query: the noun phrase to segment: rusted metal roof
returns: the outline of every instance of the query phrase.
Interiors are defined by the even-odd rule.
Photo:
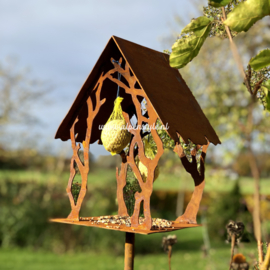
[[[79,116],[79,122],[76,124],[75,131],[78,135],[76,141],[81,142],[85,136],[86,128],[86,119],[87,111],[86,100],[89,95],[93,96],[93,89],[98,79],[102,72],[106,72],[112,68],[111,57],[118,60],[121,56],[128,63],[134,75],[150,100],[158,116],[164,125],[168,124],[169,127],[168,132],[172,139],[177,140],[177,132],[187,143],[189,138],[193,143],[202,145],[207,144],[206,138],[215,145],[220,143],[219,139],[217,135],[188,87],[178,71],[170,67],[169,62],[169,56],[165,54],[142,46],[120,38],[112,36],[106,46],[90,74],[82,87],[65,118],[63,120],[56,133],[55,138],[59,138],[64,141],[70,139],[70,129],[76,117]],[[116,91],[117,87],[113,82],[108,80],[104,85],[101,92],[101,99],[105,97],[106,101],[94,121],[92,131],[91,144],[100,139],[101,130],[97,126],[105,124],[113,109],[113,103],[116,97]],[[122,110],[132,115],[133,107],[130,97],[121,90],[120,95],[125,98],[122,104]]]

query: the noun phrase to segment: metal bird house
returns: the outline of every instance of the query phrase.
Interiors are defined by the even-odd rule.
[[[66,219],[55,219],[51,221],[96,227],[133,233],[147,234],[169,231],[198,226],[196,222],[196,218],[202,196],[204,185],[204,162],[207,149],[210,142],[215,145],[220,143],[219,139],[202,110],[178,71],[170,67],[168,55],[139,45],[117,37],[112,36],[82,87],[69,111],[59,127],[55,137],[65,141],[70,139],[73,151],[70,167],[70,177],[68,182],[67,191],[71,206],[71,212]],[[117,90],[119,95],[123,100],[121,104],[122,108],[122,116],[126,123],[128,131],[131,135],[128,140],[129,146],[118,153],[122,160],[121,167],[116,169],[118,212],[118,216],[88,217],[80,217],[80,209],[87,190],[87,176],[90,169],[88,160],[90,145],[97,142],[102,145],[100,126],[104,126],[112,113]],[[166,128],[166,132],[175,143],[174,150],[178,155],[185,169],[193,178],[195,185],[195,189],[190,202],[183,215],[172,221],[152,219],[150,208],[150,199],[153,189],[153,183],[158,162],[163,153],[163,144],[156,128],[157,120]],[[128,166],[130,167],[138,180],[141,191],[135,194],[135,202],[133,215],[129,216],[123,195],[123,190],[125,186]],[[71,192],[72,183],[76,172],[74,168],[75,162],[82,177],[81,187],[76,204]],[[151,135],[155,143],[157,151],[151,159],[146,155],[144,139],[146,135]],[[185,142],[192,141],[196,146],[192,151],[192,161],[190,162],[186,156],[179,139]],[[202,152],[200,159],[201,165],[198,172],[195,156],[200,148]],[[147,173],[144,177],[138,165],[138,161],[146,167]],[[83,148],[84,162],[79,158],[78,151]],[[141,203],[143,206],[144,217],[139,217]],[[146,126],[151,128],[146,130]]]

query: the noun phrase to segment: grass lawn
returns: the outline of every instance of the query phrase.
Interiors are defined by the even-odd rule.
[[[43,252],[34,252],[30,250],[15,249],[13,250],[0,249],[0,269],[3,270],[56,270],[88,270],[92,269],[99,270],[118,270],[124,268],[124,260],[123,256],[114,256],[102,254],[86,253],[75,253],[56,255],[58,254]],[[177,251],[173,252],[172,261],[172,269],[213,270],[227,270],[230,256],[230,250],[229,246],[223,246],[225,247],[210,250],[210,255],[206,258],[202,258],[202,251]],[[140,270],[168,270],[168,261],[167,254],[163,253],[158,254],[146,255],[135,255],[135,269]],[[241,252],[246,256],[251,265],[252,261],[247,255],[252,252],[251,248],[255,251],[255,244],[252,247],[248,246],[239,250]]]
[[[33,251],[30,249],[0,249],[0,270],[7,270],[88,270],[92,269],[99,270],[116,270],[123,269],[124,261],[124,256],[115,256],[107,253],[101,254],[92,252],[58,254],[42,251]],[[203,242],[203,227],[196,227],[198,228],[187,229],[176,231],[178,241],[173,247],[172,266],[172,270],[176,269],[209,270],[227,270],[230,257],[230,244],[222,243],[217,244],[211,243],[211,249],[208,257],[204,258],[201,249]],[[142,235],[136,235],[135,244],[135,269],[140,270],[168,270],[168,259],[166,253],[161,252],[161,243],[162,237],[169,234],[163,233],[161,234],[155,234],[146,236]],[[252,259],[249,254],[256,254],[256,243],[248,243],[240,246],[236,252],[244,254],[249,262],[252,263]],[[136,253],[136,245],[145,245],[145,251],[149,252],[149,249],[157,253],[145,255]]]

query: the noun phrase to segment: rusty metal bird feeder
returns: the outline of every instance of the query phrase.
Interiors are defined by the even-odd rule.
[[[68,218],[54,219],[50,221],[101,228],[126,232],[125,257],[125,269],[133,269],[134,251],[134,237],[136,233],[143,234],[148,234],[173,231],[186,228],[199,226],[196,219],[205,184],[204,173],[204,163],[207,149],[210,142],[215,145],[220,143],[219,139],[185,82],[178,71],[170,67],[168,55],[139,45],[115,36],[112,36],[87,79],[78,94],[73,104],[58,129],[55,137],[65,141],[70,139],[73,151],[70,166],[70,176],[66,190],[71,204],[71,211]],[[100,125],[104,125],[111,114],[114,104],[116,84],[120,90],[123,99],[122,105],[123,115],[128,125],[129,132],[132,134],[128,152],[123,151],[119,153],[122,159],[121,167],[116,169],[118,216],[88,217],[79,217],[80,209],[87,190],[87,178],[89,170],[89,151],[90,145],[97,142],[102,145]],[[154,172],[159,160],[163,153],[163,144],[156,130],[152,128],[150,132],[156,144],[157,153],[152,160],[145,155],[143,139],[144,135],[141,129],[135,127],[147,125],[155,127],[158,118],[163,126],[168,126],[167,133],[175,143],[174,150],[178,155],[185,169],[193,178],[195,187],[192,197],[183,215],[163,226],[158,226],[151,216],[150,207],[150,198],[153,190]],[[123,195],[123,190],[126,184],[127,166],[131,167],[138,180],[141,190],[135,194],[135,203],[133,215],[129,216]],[[75,162],[80,172],[82,180],[80,192],[76,204],[71,191],[72,184],[76,173],[74,166]],[[192,162],[188,160],[179,141],[180,136],[184,142],[192,141],[196,146],[192,152]],[[136,163],[135,158],[139,159],[147,168],[148,172],[147,178],[144,182]],[[200,160],[200,173],[197,168],[196,155],[198,149],[202,149]],[[78,153],[83,144],[84,162],[82,162]],[[143,203],[144,218],[139,217],[141,203]],[[141,103],[144,99],[146,106],[146,113],[142,112]],[[131,124],[131,118],[135,115],[137,122],[135,126]]]

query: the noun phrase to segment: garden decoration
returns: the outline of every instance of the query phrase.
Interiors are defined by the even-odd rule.
[[[196,218],[204,187],[204,163],[207,149],[210,142],[215,145],[220,143],[218,137],[189,89],[178,71],[170,67],[168,55],[150,49],[117,37],[112,36],[80,91],[66,116],[59,127],[55,137],[65,141],[70,139],[73,151],[70,166],[70,175],[67,190],[71,206],[71,212],[67,218],[52,219],[52,221],[101,228],[126,232],[125,257],[125,269],[133,269],[134,251],[134,233],[145,234],[166,232],[197,226]],[[97,141],[101,144],[107,144],[105,134],[101,127],[108,128],[111,113],[122,110],[122,114],[118,120],[122,121],[120,127],[127,123],[127,131],[116,130],[115,134],[122,134],[120,138],[113,138],[120,141],[121,147],[108,150],[120,155],[122,159],[121,167],[116,169],[118,215],[111,215],[95,217],[79,217],[81,207],[87,188],[87,177],[89,170],[89,151],[90,145]],[[151,217],[150,202],[155,174],[159,159],[163,153],[163,144],[155,127],[158,120],[162,123],[171,139],[175,142],[174,150],[178,155],[186,171],[190,173],[195,183],[195,190],[184,214],[173,221]],[[132,169],[138,181],[141,191],[135,193],[135,202],[133,215],[129,216],[122,192],[126,184],[126,178],[128,166]],[[82,180],[81,187],[75,203],[71,190],[75,173],[74,164],[76,164],[81,175]],[[147,145],[144,140],[147,135],[151,135],[156,145],[157,150],[155,156],[146,151]],[[180,139],[186,143],[191,142],[197,146],[191,151],[192,159],[190,163],[181,144]],[[199,170],[197,166],[196,154],[201,149],[200,163]],[[84,161],[79,158],[78,153],[83,145]],[[139,216],[141,203],[143,206],[144,217]],[[142,172],[146,167],[147,173]],[[145,103],[145,110],[141,109]]]

